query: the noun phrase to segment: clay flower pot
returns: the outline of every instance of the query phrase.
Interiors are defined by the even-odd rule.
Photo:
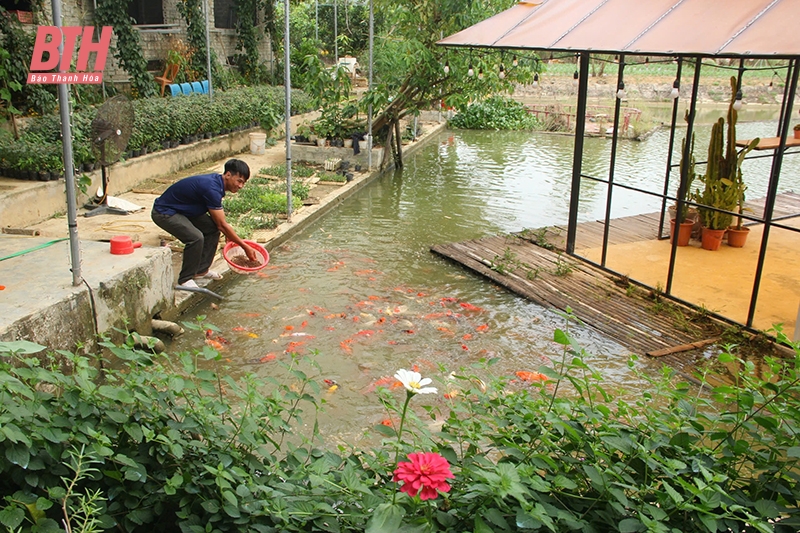
[[[707,250],[714,251],[718,250],[721,244],[723,236],[726,230],[724,229],[711,229],[703,226],[702,231],[702,248]]]
[[[681,224],[678,232],[677,243],[678,246],[687,246],[690,240],[694,223],[692,220],[685,220]],[[675,221],[673,218],[670,222],[671,232],[670,243],[672,243],[675,235]]]
[[[742,227],[741,229],[737,229],[732,226],[727,229],[727,242],[729,246],[733,247],[740,248],[744,246],[746,242],[747,236],[749,233],[750,229],[746,227]]]

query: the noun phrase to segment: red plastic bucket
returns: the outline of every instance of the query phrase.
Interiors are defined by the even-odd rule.
[[[130,236],[115,236],[110,239],[110,253],[116,255],[124,255],[133,253],[134,249],[142,246],[142,242],[133,242]]]
[[[262,269],[269,263],[269,254],[263,246],[253,241],[247,240],[243,241],[254,249],[259,260],[260,264],[256,266],[245,266],[237,263],[242,258],[247,259],[245,252],[237,243],[231,241],[226,244],[223,250],[223,257],[233,271],[241,273],[251,273]]]

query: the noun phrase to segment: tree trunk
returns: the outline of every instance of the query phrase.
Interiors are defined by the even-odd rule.
[[[402,151],[402,137],[400,127],[400,122],[398,118],[395,118],[394,123],[395,136],[396,148],[394,155],[395,164],[397,168],[403,168]]]
[[[385,170],[387,167],[389,159],[389,155],[393,148],[393,144],[394,128],[390,127],[384,144],[384,149],[382,159],[379,167],[381,171]]]

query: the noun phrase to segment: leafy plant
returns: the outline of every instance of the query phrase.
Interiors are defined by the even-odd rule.
[[[482,101],[470,104],[465,110],[461,111],[450,120],[450,125],[455,128],[472,129],[513,130],[534,130],[539,126],[537,119],[525,109],[524,105],[510,98],[494,95]]]
[[[81,493],[88,498],[85,507],[103,529],[194,532],[251,530],[268,532],[343,531],[420,531],[454,533],[469,531],[662,531],[699,532],[732,531],[787,532],[800,529],[798,472],[800,439],[800,348],[788,359],[765,357],[762,369],[736,356],[731,345],[717,359],[732,371],[732,383],[707,378],[714,370],[706,368],[697,373],[698,388],[668,369],[652,376],[639,373],[635,356],[628,363],[642,387],[633,394],[618,397],[604,388],[601,374],[588,366],[586,353],[569,331],[575,318],[566,313],[567,325],[552,336],[560,351],[551,365],[510,378],[491,378],[493,360],[487,360],[432,383],[415,372],[399,371],[394,377],[407,392],[400,397],[391,383],[377,392],[394,424],[376,426],[373,433],[386,438],[371,450],[339,448],[335,451],[315,445],[319,370],[311,359],[293,357],[285,363],[286,381],[267,376],[230,377],[217,352],[208,346],[192,353],[154,355],[104,342],[112,363],[64,352],[37,355],[44,347],[22,341],[0,343],[0,452],[0,524],[16,532],[55,531],[67,501],[72,524],[80,523]],[[75,445],[98,471],[68,467]],[[202,316],[185,327],[214,331]],[[85,472],[68,499],[64,481],[79,479],[78,471]],[[424,464],[433,469],[437,478],[418,477]],[[442,424],[434,433],[428,424],[434,420]],[[791,344],[779,330],[778,342]]]

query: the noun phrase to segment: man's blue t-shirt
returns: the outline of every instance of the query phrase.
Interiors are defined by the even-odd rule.
[[[154,202],[154,208],[156,212],[165,215],[181,214],[188,217],[200,216],[210,210],[217,210],[222,209],[222,199],[225,195],[223,178],[221,174],[215,173],[184,178],[173,184]]]

